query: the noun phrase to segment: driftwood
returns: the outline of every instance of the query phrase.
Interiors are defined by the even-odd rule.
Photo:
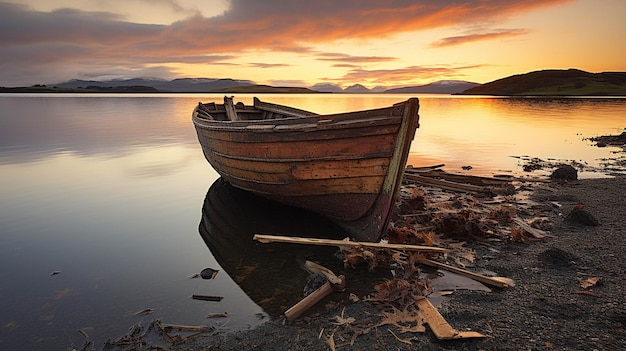
[[[414,245],[397,244],[383,243],[359,242],[344,240],[324,239],[281,236],[259,234],[255,234],[253,239],[263,243],[269,243],[274,242],[298,244],[325,246],[350,247],[366,247],[384,249],[389,249],[413,251],[446,252],[446,249],[437,247]]]
[[[448,181],[440,179],[422,176],[423,175],[411,174],[405,174],[405,177],[421,184],[429,185],[438,187],[442,189],[454,191],[466,192],[475,193],[495,193],[496,191],[495,187],[481,186]]]
[[[201,295],[195,294],[191,296],[191,298],[196,300],[211,301],[218,302],[222,300],[224,298],[222,297],[217,296]]]
[[[287,320],[291,321],[297,318],[302,314],[334,291],[342,291],[345,287],[345,276],[342,275],[338,277],[329,269],[320,265],[310,261],[306,261],[304,266],[308,270],[316,274],[326,277],[327,281],[320,287],[304,298],[296,304],[287,310],[284,314]]]
[[[418,262],[434,267],[441,268],[454,273],[473,279],[482,283],[500,288],[513,287],[515,282],[512,279],[503,277],[489,277],[476,273],[442,263],[428,259],[422,259]]]
[[[405,178],[416,182],[422,184],[438,187],[442,189],[454,191],[476,193],[498,194],[499,193],[508,194],[515,191],[510,179],[454,174],[444,172],[439,170],[423,171],[417,170],[413,168],[406,168],[404,174]]]
[[[161,327],[165,330],[178,330],[182,331],[199,332],[204,332],[213,330],[214,328],[209,326],[203,325],[192,326],[192,325],[167,324],[160,323]]]
[[[292,321],[299,317],[300,315],[312,307],[331,293],[336,290],[332,286],[329,282],[325,282],[322,286],[311,293],[297,303],[286,311],[284,313],[285,318],[289,321]]]
[[[417,301],[417,305],[420,313],[424,321],[423,322],[428,325],[435,336],[440,340],[464,339],[471,338],[485,338],[486,336],[477,332],[471,331],[459,331],[450,326],[443,317],[432,304],[430,301],[424,298]]]
[[[548,233],[542,230],[532,227],[527,223],[525,221],[518,217],[512,219],[517,224],[524,230],[530,234],[535,238],[540,239],[550,236]]]
[[[508,177],[490,177],[460,174],[450,173],[434,169],[428,172],[418,171],[416,173],[415,168],[406,168],[404,173],[411,174],[417,173],[426,177],[433,178],[438,178],[454,182],[471,184],[479,186],[491,185],[502,186],[506,186],[511,183],[512,178]]]
[[[321,275],[325,277],[330,284],[338,285],[342,284],[341,279],[334,274],[331,270],[316,263],[308,260],[304,264],[305,269],[312,273]]]

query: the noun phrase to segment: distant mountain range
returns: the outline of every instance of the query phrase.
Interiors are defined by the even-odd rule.
[[[336,84],[320,83],[309,88],[299,87],[279,87],[257,84],[248,80],[201,78],[183,78],[171,80],[140,78],[101,81],[83,80],[73,80],[52,86],[40,85],[16,88],[0,88],[0,92],[44,93],[49,92],[94,93],[110,92],[121,93],[290,93],[350,93],[354,94],[375,93],[412,94],[452,94],[475,95],[518,96],[626,96],[626,72],[613,72],[591,73],[576,69],[566,70],[544,70],[511,76],[483,84],[457,80],[443,80],[424,85],[389,89],[380,86],[370,89],[358,83],[344,89]]]
[[[182,78],[169,81],[165,80],[145,78],[132,78],[134,79],[100,81],[84,80],[74,80],[54,85],[55,87],[69,89],[76,89],[80,88],[87,89],[95,87],[104,88],[139,86],[150,87],[162,92],[208,92],[214,90],[231,88],[241,86],[247,86],[254,85],[252,81],[244,80],[201,78]]]
[[[214,92],[234,93],[251,92],[277,92],[310,93],[320,92],[327,93],[416,93],[451,94],[458,93],[481,84],[452,80],[447,80],[431,83],[426,85],[389,89],[380,86],[370,89],[360,84],[353,85],[344,89],[337,85],[331,84],[317,84],[309,88],[291,87],[273,87],[265,85],[258,85],[251,81],[246,80],[199,78],[182,78],[169,81],[165,80],[140,78],[101,81],[83,80],[73,80],[53,85],[61,89],[84,89],[101,91],[105,88],[111,89],[125,87],[148,87],[163,92],[188,93],[203,92],[207,93]]]
[[[457,80],[443,80],[420,86],[416,86],[397,88],[386,90],[385,93],[413,93],[436,94],[455,94],[460,93],[468,89],[480,86],[482,84],[470,82]]]

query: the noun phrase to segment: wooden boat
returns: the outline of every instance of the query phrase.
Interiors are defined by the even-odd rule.
[[[384,108],[345,113],[321,115],[295,108],[262,102],[255,97],[252,107],[240,103],[234,104],[231,97],[224,97],[224,104],[200,103],[194,110],[192,118],[205,157],[220,175],[233,186],[259,194],[279,202],[317,212],[335,221],[354,238],[361,241],[378,241],[387,227],[392,212],[413,137],[419,121],[419,100],[415,98]]]

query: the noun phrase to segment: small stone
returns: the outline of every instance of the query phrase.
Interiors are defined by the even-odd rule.
[[[214,269],[210,268],[206,268],[201,271],[200,275],[202,279],[214,279],[217,274],[218,274],[219,270]]]
[[[558,248],[549,248],[543,252],[538,255],[538,259],[543,262],[545,262],[555,266],[562,266],[560,267],[570,266],[575,263],[578,258],[574,255],[566,251],[562,250]]]
[[[594,216],[583,208],[576,206],[565,218],[565,220],[571,223],[579,224],[587,226],[598,226],[599,223]]]

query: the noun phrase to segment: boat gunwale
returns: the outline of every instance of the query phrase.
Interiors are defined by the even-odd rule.
[[[362,121],[365,123],[369,121],[379,121],[390,120],[390,124],[397,120],[401,121],[403,117],[401,114],[393,114],[393,111],[397,109],[398,104],[387,107],[341,113],[306,116],[294,116],[279,118],[257,119],[238,120],[234,121],[230,120],[217,120],[204,109],[202,113],[198,112],[199,104],[194,110],[192,117],[194,123],[209,128],[244,128],[250,125],[279,125],[302,124],[308,123],[318,126],[337,126],[346,124],[352,121]],[[364,115],[362,118],[355,118],[360,115]],[[225,113],[225,111],[219,111],[219,113]],[[236,110],[237,114],[241,110]],[[208,116],[203,114],[207,112]],[[252,110],[244,110],[248,112]]]
[[[222,138],[226,138],[228,134],[252,135],[301,133],[305,132],[310,133],[321,133],[346,132],[352,130],[364,130],[361,134],[352,137],[358,137],[362,135],[369,135],[394,134],[397,132],[390,133],[388,128],[399,128],[402,122],[402,118],[394,116],[393,117],[381,118],[374,120],[365,120],[355,121],[351,123],[329,124],[309,124],[275,125],[266,123],[262,124],[236,126],[220,124],[208,124],[203,121],[193,121],[196,128],[210,132],[226,133],[221,137],[210,137],[217,140]],[[330,135],[319,139],[330,139],[335,138]],[[348,140],[352,136],[345,136],[340,138]],[[310,139],[315,139],[312,135]],[[370,132],[365,130],[370,129]]]

